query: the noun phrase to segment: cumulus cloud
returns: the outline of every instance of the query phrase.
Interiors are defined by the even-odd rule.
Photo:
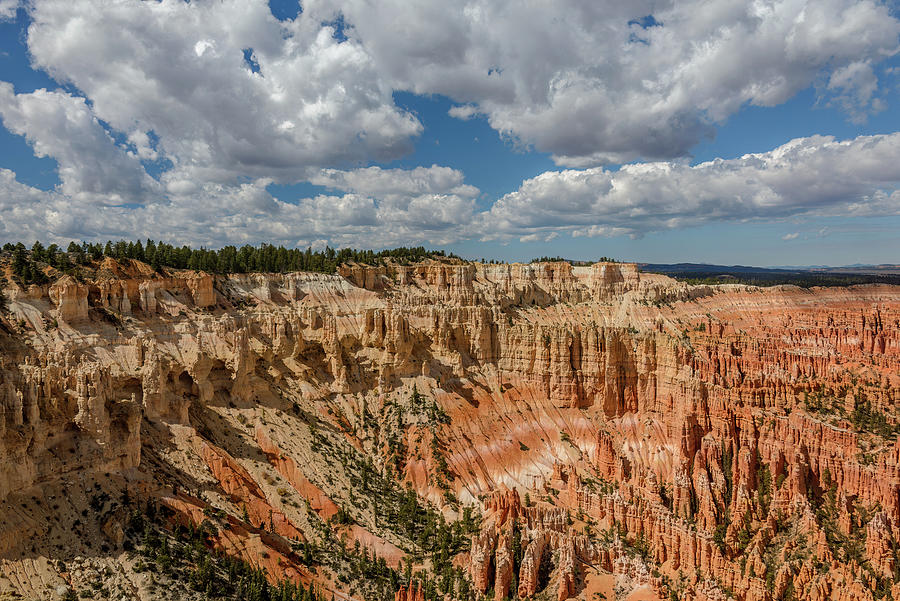
[[[137,156],[118,146],[94,116],[84,99],[64,92],[41,89],[29,94],[15,94],[11,84],[0,81],[0,118],[7,129],[26,138],[38,157],[53,157],[59,164],[60,191],[76,201],[97,204],[141,203],[153,199],[160,191],[157,182],[147,175]]]
[[[350,183],[361,176],[353,172],[328,172],[330,180],[347,182],[333,187],[347,193],[323,194],[289,203],[275,198],[266,189],[272,180],[264,178],[238,185],[209,183],[192,189],[186,194],[169,194],[166,200],[137,207],[109,206],[102,211],[59,190],[46,192],[20,183],[11,170],[0,169],[0,239],[66,242],[73,239],[101,240],[123,238],[148,237],[216,247],[228,244],[256,243],[263,241],[290,246],[349,246],[373,248],[419,243],[443,244],[459,239],[461,228],[473,219],[475,189],[464,184],[459,173],[440,166],[413,170],[386,170],[377,178],[378,186],[355,187]]]
[[[519,241],[523,243],[542,242],[546,243],[552,241],[558,237],[558,232],[553,231],[548,234],[535,233],[519,237]]]
[[[505,239],[533,235],[539,232],[566,231],[575,236],[639,236],[649,232],[698,225],[709,222],[833,215],[860,216],[900,214],[900,133],[887,135],[863,136],[843,142],[824,136],[795,139],[771,151],[728,160],[718,159],[693,166],[683,162],[666,162],[627,164],[617,171],[598,168],[546,172],[523,182],[519,189],[500,198],[479,222],[485,238]]]
[[[336,192],[285,203],[268,193],[269,178],[236,185],[208,183],[187,193],[134,208],[120,206],[106,207],[102,212],[58,190],[46,192],[21,184],[10,170],[0,170],[0,238],[104,239],[140,235],[214,246],[262,241],[302,246],[326,241],[334,246],[378,247],[417,243],[440,245],[471,238],[547,242],[564,233],[573,236],[640,236],[650,232],[723,221],[784,220],[813,216],[900,215],[900,137],[899,133],[842,140],[821,136],[797,139],[768,152],[695,165],[679,162],[629,164],[614,172],[601,168],[547,172],[526,181],[485,210],[478,211],[474,202],[479,191],[465,184],[459,171],[437,166],[408,170],[372,168],[323,172],[313,179]]]
[[[788,241],[793,240],[799,237],[799,232],[792,232],[794,233],[790,233],[783,235],[781,239],[784,241]]]
[[[440,245],[471,238],[547,242],[564,233],[573,236],[640,236],[651,232],[724,221],[783,220],[813,216],[867,216],[900,214],[900,137],[899,133],[842,140],[821,136],[797,139],[768,152],[695,165],[679,162],[629,164],[616,171],[597,168],[546,172],[523,182],[518,189],[500,198],[489,209],[478,211],[475,200],[480,191],[465,184],[461,172],[441,166],[409,170],[373,168],[323,171],[311,179],[335,192],[287,202],[274,198],[266,189],[273,180],[262,178],[238,185],[206,183],[183,194],[169,194],[165,200],[137,207],[111,206],[99,211],[88,202],[79,201],[61,189],[45,192],[20,183],[10,170],[0,170],[0,237],[11,239],[104,239],[140,235],[212,246],[266,241],[299,246],[326,241],[334,246],[379,247],[418,243]]]
[[[569,0],[523,5],[518,1],[479,0],[457,3],[434,0],[412,3],[402,0],[342,0],[315,4],[332,4],[353,26],[351,37],[362,41],[393,86],[425,94],[442,93],[461,103],[450,114],[464,120],[482,112],[496,130],[554,155],[560,165],[582,167],[642,159],[667,159],[685,155],[702,137],[712,135],[712,127],[748,104],[768,106],[778,105],[823,77],[827,82],[821,91],[857,119],[882,107],[873,65],[897,51],[900,25],[885,3],[869,0],[841,0],[746,2],[719,0],[596,2]]]
[[[477,106],[470,104],[460,105],[454,106],[449,109],[448,114],[453,117],[462,120],[468,120],[480,115]]]
[[[514,0],[473,0],[467,3],[348,0],[311,0],[294,20],[277,21],[264,0],[180,1],[107,3],[101,0],[31,0],[27,43],[34,66],[77,88],[90,100],[95,116],[132,143],[141,159],[171,161],[161,181],[176,190],[191,182],[225,182],[264,177],[280,182],[301,181],[317,170],[392,159],[408,152],[423,125],[393,102],[393,90],[446,95],[461,103],[449,112],[462,120],[484,114],[493,128],[522,143],[553,154],[560,165],[582,168],[612,162],[679,157],[743,105],[776,106],[816,81],[826,100],[844,108],[855,120],[884,107],[875,66],[897,51],[900,23],[883,3],[872,0],[773,1],[766,3],[735,3],[730,0],[599,2],[564,0],[524,8]],[[331,23],[340,15],[346,25],[339,36]],[[8,14],[16,3],[1,0]]]
[[[340,42],[311,6],[293,20],[277,21],[264,0],[225,0],[221,2],[105,2],[101,0],[34,0],[29,4],[31,20],[27,41],[34,64],[62,82],[73,84],[91,100],[95,115],[134,142],[144,157],[158,154],[173,164],[162,181],[178,190],[187,181],[228,183],[241,178],[265,177],[284,182],[301,181],[310,170],[372,160],[389,160],[411,151],[411,139],[423,130],[416,118],[394,105],[390,87],[382,80],[363,45],[351,40]]]
[[[867,116],[867,108],[874,113],[884,109],[884,102],[876,96],[878,81],[871,64],[867,61],[858,61],[835,70],[831,75],[826,88],[834,94],[833,102],[843,108],[850,115],[852,122],[864,122]]]
[[[314,184],[343,191],[349,191],[383,198],[397,196],[413,196],[425,194],[454,194],[463,197],[475,197],[479,192],[476,187],[464,184],[464,175],[461,171],[447,167],[433,165],[429,167],[417,167],[411,170],[393,169],[385,169],[376,166],[346,171],[331,169],[323,170],[311,176],[309,181]]]
[[[0,22],[7,20],[15,19],[17,9],[19,5],[19,0],[0,0]]]
[[[475,199],[479,193],[478,188],[464,183],[463,172],[447,167],[433,165],[429,167],[417,167],[411,170],[385,169],[376,166],[345,171],[331,169],[322,171],[309,178],[312,183],[354,195],[377,199],[377,218],[387,229],[404,230],[409,235],[419,235],[447,242],[456,239],[459,235],[457,228],[469,222],[475,209]]]
[[[57,160],[61,185],[48,193],[20,183],[11,171],[0,170],[0,233],[9,238],[100,239],[144,235],[207,245],[249,242],[375,246],[419,243],[444,244],[471,237],[548,241],[563,233],[579,236],[633,235],[719,220],[778,219],[801,215],[897,214],[900,155],[896,136],[876,136],[840,142],[827,138],[798,139],[767,153],[693,166],[675,160],[744,105],[775,106],[814,83],[824,98],[858,120],[883,107],[880,61],[896,52],[900,25],[884,3],[868,0],[737,2],[719,0],[539,3],[526,9],[514,1],[474,0],[464,3],[349,0],[309,0],[295,19],[277,21],[264,0],[105,2],[101,0],[30,0],[27,44],[33,67],[47,72],[66,89],[16,94],[12,85],[0,82],[0,115],[6,128],[26,138],[36,154]],[[530,178],[486,210],[478,209],[479,189],[465,183],[462,171],[435,165],[403,170],[364,165],[388,161],[409,152],[423,125],[393,101],[396,90],[448,95],[456,103],[449,115],[461,119],[484,118],[504,136],[552,154],[565,169]],[[327,193],[289,203],[273,197],[268,186],[302,181],[326,187]],[[20,2],[0,0],[0,19],[13,17]],[[628,164],[614,172],[598,166],[640,158],[656,162]],[[332,24],[343,16],[343,36]]]

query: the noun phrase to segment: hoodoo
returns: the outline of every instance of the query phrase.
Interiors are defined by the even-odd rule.
[[[863,601],[900,598],[900,449],[897,401],[900,388],[900,287],[880,285],[804,289],[792,286],[691,285],[620,263],[479,264],[445,259],[408,264],[344,265],[336,275],[305,273],[215,275],[119,262],[79,281],[68,276],[26,290],[8,284],[0,347],[0,598],[158,599],[164,590],[176,598],[251,598],[255,586],[275,587],[291,599],[655,599],[769,601],[780,599]]]

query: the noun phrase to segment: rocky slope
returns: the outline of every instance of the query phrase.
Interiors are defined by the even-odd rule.
[[[347,266],[337,275],[306,274],[217,276],[192,272],[155,273],[143,264],[104,262],[83,282],[64,275],[49,286],[9,287],[0,344],[0,597],[149,599],[217,596],[204,571],[205,549],[264,569],[271,584],[292,582],[337,599],[533,598],[537,599],[858,600],[900,598],[900,288],[885,286],[816,289],[690,286],[619,263],[575,268],[566,263],[495,265],[430,261],[410,266]]]

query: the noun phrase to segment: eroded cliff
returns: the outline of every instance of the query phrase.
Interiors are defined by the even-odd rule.
[[[885,286],[809,289],[791,287],[691,286],[612,262],[577,268],[565,263],[494,265],[446,262],[342,268],[339,275],[304,274],[215,276],[192,272],[154,272],[142,264],[107,262],[87,281],[64,277],[45,287],[9,288],[0,359],[0,591],[52,599],[91,588],[91,578],[108,572],[102,595],[154,599],[160,579],[179,572],[144,570],[146,541],[134,521],[149,508],[164,534],[199,527],[207,547],[265,569],[272,583],[291,581],[339,598],[456,599],[482,596],[569,599],[621,598],[862,600],[900,597],[900,447],[897,404],[900,387],[900,288]],[[176,599],[204,593],[186,585]]]

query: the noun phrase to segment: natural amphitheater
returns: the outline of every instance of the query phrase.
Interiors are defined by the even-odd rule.
[[[882,284],[824,287],[691,284],[620,262],[484,263],[437,255],[345,261],[328,273],[309,271],[222,273],[212,268],[182,269],[98,253],[66,271],[34,261],[25,280],[17,275],[9,252],[0,257],[4,280],[0,340],[0,600],[198,600],[202,599],[388,601],[515,599],[547,600],[860,601],[900,599],[900,286]]]

